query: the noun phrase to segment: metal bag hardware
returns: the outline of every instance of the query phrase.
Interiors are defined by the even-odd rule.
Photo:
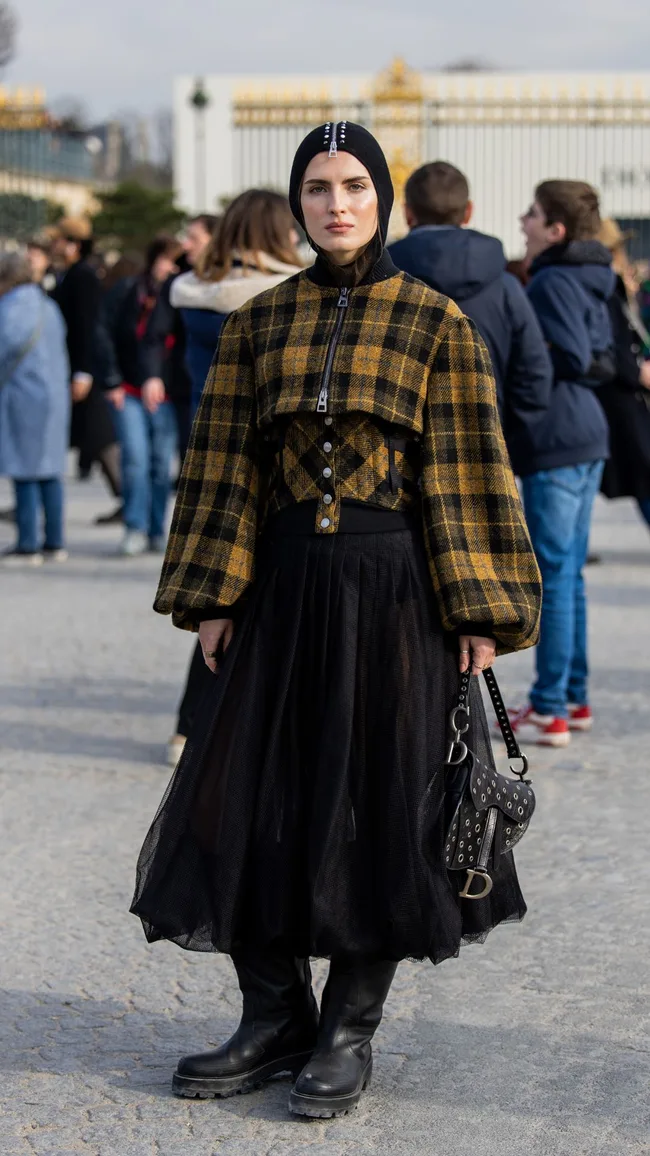
[[[521,770],[509,766],[514,778],[510,779],[483,764],[467,746],[462,737],[468,730],[470,717],[469,692],[471,674],[469,670],[461,676],[459,700],[450,715],[451,735],[446,761],[447,775],[447,788],[453,809],[447,833],[444,855],[446,870],[465,872],[465,882],[458,894],[462,899],[479,900],[488,896],[494,884],[489,869],[495,870],[502,854],[510,853],[526,832],[535,808],[535,797],[527,777],[528,761],[521,751],[511,726],[495,676],[491,669],[483,672],[507,750],[509,758],[521,760]],[[482,890],[473,890],[475,879]]]

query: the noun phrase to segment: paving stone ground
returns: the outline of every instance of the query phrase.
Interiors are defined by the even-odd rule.
[[[159,563],[151,557],[127,562],[112,556],[119,532],[92,528],[91,517],[111,504],[98,484],[70,483],[70,560],[68,565],[25,574],[0,572],[0,932],[0,1153],[4,1156],[415,1156],[634,1156],[650,1152],[648,1007],[650,992],[650,777],[648,773],[650,664],[650,537],[630,504],[599,505],[594,536],[603,564],[589,569],[596,731],[562,752],[537,752],[533,762],[539,812],[517,858],[530,911],[524,924],[497,929],[486,943],[441,966],[401,964],[377,1041],[374,1086],[355,1115],[336,1122],[298,1122],[287,1116],[288,1083],[280,1080],[245,1098],[195,1103],[171,1098],[170,1075],[180,1054],[222,1040],[238,1021],[238,999],[230,963],[226,958],[185,953],[168,943],[147,947],[138,922],[128,914],[137,852],[169,777],[163,754],[192,641],[149,611]],[[531,672],[531,656],[502,659],[499,674],[510,697],[521,697]],[[0,525],[0,547],[11,542],[10,527]],[[0,506],[6,506],[10,491],[0,484]]]

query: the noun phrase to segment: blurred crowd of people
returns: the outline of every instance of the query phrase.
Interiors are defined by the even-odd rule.
[[[389,248],[395,265],[453,299],[476,324],[491,355],[506,440],[515,472],[520,477],[526,515],[544,581],[544,608],[536,678],[527,705],[512,721],[522,731],[531,727],[536,741],[559,747],[593,723],[589,701],[584,567],[587,557],[592,506],[599,489],[609,498],[632,497],[650,527],[650,281],[642,282],[626,255],[626,238],[614,221],[601,220],[597,193],[583,182],[555,180],[541,183],[521,220],[526,246],[525,260],[507,266],[501,241],[470,228],[473,208],[468,181],[454,165],[439,161],[418,168],[406,183],[405,210],[409,233]],[[286,198],[269,190],[249,190],[234,200],[221,218],[203,213],[189,222],[181,239],[166,234],[153,238],[145,253],[124,253],[110,268],[94,253],[90,222],[67,218],[19,252],[0,254],[0,473],[14,480],[15,508],[3,514],[16,521],[17,543],[3,555],[3,565],[33,565],[66,560],[63,481],[68,446],[78,450],[78,475],[85,478],[97,462],[117,505],[97,522],[124,526],[119,552],[126,557],[165,550],[168,507],[176,458],[182,459],[224,319],[254,296],[301,269],[298,231]],[[191,667],[169,756],[175,761],[191,728],[193,713],[206,673],[199,647]]]

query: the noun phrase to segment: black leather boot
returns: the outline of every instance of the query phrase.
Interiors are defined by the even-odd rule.
[[[192,1098],[226,1097],[253,1090],[269,1078],[282,1072],[291,1072],[295,1079],[316,1046],[319,1019],[317,1005],[311,987],[311,972],[308,960],[287,956],[275,951],[247,951],[232,957],[243,998],[242,1020],[235,1034],[220,1049],[182,1058],[173,1079],[172,1090],[177,1095]]]
[[[290,1096],[289,1109],[294,1114],[320,1118],[329,1118],[344,1114],[357,1105],[363,1092],[370,1082],[372,1073],[372,1056],[371,1041],[381,1021],[384,1004],[398,965],[390,961],[374,961],[361,958],[351,958],[344,960],[333,960],[323,996],[317,1046],[297,1081]]]

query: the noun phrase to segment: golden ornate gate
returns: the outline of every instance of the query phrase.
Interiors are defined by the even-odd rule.
[[[627,77],[586,78],[574,83],[570,77],[525,78],[482,74],[419,74],[398,58],[370,84],[346,92],[345,83],[334,78],[325,86],[291,88],[287,84],[262,91],[236,91],[233,104],[235,191],[261,183],[285,190],[292,157],[301,138],[315,125],[328,120],[353,119],[374,131],[386,151],[400,207],[406,177],[419,164],[439,157],[450,161],[468,174],[477,206],[476,225],[503,236],[512,252],[518,247],[516,219],[529,202],[534,185],[541,179],[560,176],[591,181],[603,192],[605,211],[629,220],[650,219],[650,87]],[[402,212],[396,211],[392,224],[393,234],[403,229]]]

